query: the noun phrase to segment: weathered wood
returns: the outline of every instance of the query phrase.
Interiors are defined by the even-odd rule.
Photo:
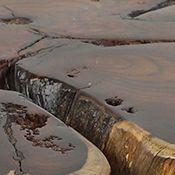
[[[175,30],[175,23],[166,23],[166,21],[153,23],[148,21],[135,20],[128,15],[133,12],[142,11],[146,11],[153,8],[159,6],[157,5],[163,1],[159,0],[150,0],[148,1],[144,0],[140,1],[140,0],[134,2],[129,0],[125,1],[117,1],[113,0],[103,1],[99,1],[95,2],[90,0],[77,0],[73,1],[69,0],[65,1],[57,0],[46,0],[41,2],[33,0],[29,2],[24,1],[20,0],[13,0],[13,2],[9,0],[2,0],[0,3],[1,7],[1,11],[0,18],[5,19],[13,18],[12,13],[17,17],[29,18],[33,22],[23,26],[29,27],[31,32],[33,31],[35,34],[44,34],[43,31],[51,36],[66,37],[89,38],[98,39],[96,38],[111,39],[171,39],[175,39],[174,28]],[[36,28],[39,32],[37,33],[36,30],[31,30]],[[23,25],[18,25],[19,29]]]
[[[18,93],[5,91],[0,91],[1,100],[0,101],[0,127],[1,133],[0,137],[1,141],[0,150],[0,154],[3,159],[0,163],[0,172],[2,175],[9,174],[7,175],[15,174],[36,175],[34,174],[51,175],[75,174],[78,175],[83,174],[88,175],[99,174],[110,175],[110,168],[106,159],[100,151],[82,136],[72,129],[68,127],[63,123],[47,112],[27,100]]]
[[[46,78],[46,81],[37,79],[37,76],[49,77],[59,81],[55,93],[59,91],[59,87],[63,86],[63,88],[67,94],[75,93],[75,91],[85,92],[90,95],[117,114],[139,125],[154,135],[174,144],[175,140],[173,127],[175,123],[174,116],[174,106],[175,100],[174,93],[174,66],[174,44],[154,44],[135,46],[124,46],[112,48],[99,47],[86,44],[82,44],[77,42],[67,42],[67,46],[55,50],[48,55],[42,56],[38,56],[20,61],[16,64],[16,76],[18,89],[20,92],[20,86],[26,86],[26,94],[34,93],[35,99],[39,89],[43,89],[42,99],[45,91],[49,92],[49,87],[54,89],[54,84]],[[118,104],[111,104],[109,99],[121,102]],[[79,47],[78,51],[73,48]],[[69,84],[69,86],[64,85],[64,83]],[[34,77],[30,72],[36,75]],[[26,71],[30,71],[28,75]],[[73,102],[72,98],[68,98]]]
[[[174,175],[174,153],[175,133],[173,129],[175,124],[174,115],[174,93],[175,69],[174,59],[175,25],[173,17],[174,13],[174,0],[139,0],[131,1],[101,0],[97,1],[91,0],[48,0],[40,1],[32,0],[28,1],[18,0],[0,0],[0,40],[6,42],[0,42],[0,83],[0,87],[12,89],[19,91],[31,98],[38,104],[68,124],[72,126],[94,143],[105,153],[112,166],[114,174],[151,175],[157,174],[164,175]],[[15,62],[25,58],[29,59],[20,61],[14,66]]]
[[[113,167],[113,172],[121,174],[156,174],[165,174],[174,174],[174,148],[172,148],[170,143],[174,143],[174,116],[173,118],[174,109],[173,86],[175,77],[173,76],[174,68],[174,44],[153,44],[138,46],[123,46],[112,48],[107,48],[76,42],[62,41],[67,43],[65,47],[57,49],[48,55],[39,57],[35,57],[21,61],[16,64],[16,88],[33,99],[33,100],[44,108],[50,99],[50,105],[53,102],[51,97],[55,97],[58,105],[52,113],[70,108],[66,114],[60,112],[61,119],[76,129],[103,150]],[[129,122],[130,130],[122,131],[119,129],[112,129],[118,126],[120,122],[126,123],[126,118]],[[55,94],[59,97],[63,90],[66,92],[67,102],[61,98],[57,98]],[[155,142],[151,137],[157,137],[166,141],[166,144],[159,140]],[[132,145],[128,152],[124,145]],[[141,127],[151,133],[142,132],[139,127]],[[61,89],[52,90],[56,84]],[[128,154],[134,155],[130,159],[126,160]],[[139,168],[138,161],[139,159],[143,163]],[[73,98],[69,98],[72,93],[76,93]],[[128,128],[128,125],[122,124],[124,129]],[[46,97],[48,99],[47,103],[43,102]],[[165,161],[170,156],[170,162]],[[164,149],[169,150],[162,154]],[[164,168],[167,164],[170,168]],[[73,49],[79,47],[79,50]],[[40,104],[42,100],[44,105]],[[56,58],[59,54],[59,59]]]

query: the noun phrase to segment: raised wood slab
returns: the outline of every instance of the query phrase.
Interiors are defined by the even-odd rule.
[[[17,175],[17,174],[36,175],[40,174],[45,175],[62,175],[73,174],[90,175],[99,174],[110,175],[110,169],[108,163],[103,155],[96,147],[75,131],[39,107],[27,100],[18,93],[7,91],[0,91],[0,136],[1,141],[0,148],[0,155],[3,161],[0,161],[0,175],[12,174]]]
[[[101,47],[74,41],[62,40],[65,46],[55,50],[47,55],[42,55],[19,61],[16,65],[15,71],[16,75],[15,85],[17,90],[22,92],[27,95],[40,105],[56,115],[83,134],[105,152],[112,165],[114,172],[120,173],[137,174],[156,174],[165,174],[172,171],[175,174],[174,163],[174,157],[175,151],[174,146],[175,140],[174,136],[175,132],[173,128],[175,124],[174,115],[175,94],[174,89],[175,74],[174,55],[174,44],[155,44],[113,47]],[[166,158],[171,156],[170,163],[165,162]],[[167,163],[169,168],[164,168],[167,166],[163,163]],[[142,163],[138,164],[139,159]],[[154,140],[154,137],[160,138]],[[164,140],[165,142],[158,139]]]
[[[73,1],[69,0],[65,1],[59,0],[47,0],[39,2],[40,1],[31,0],[30,2],[21,0],[2,0],[0,3],[0,42],[0,55],[0,78],[1,82],[0,87],[2,88],[6,87],[4,75],[9,65],[15,61],[44,51],[49,52],[56,47],[52,47],[54,46],[60,47],[59,43],[54,39],[64,38],[82,40],[95,40],[94,43],[105,45],[115,45],[134,44],[154,42],[173,42],[175,39],[174,29],[175,31],[175,25],[173,22],[173,7],[174,1],[172,0],[165,1],[159,0],[138,0],[133,2],[129,0],[125,1],[106,0],[102,1],[84,0],[77,0]],[[164,20],[160,20],[156,18],[156,23],[150,19],[142,19],[142,15],[148,12],[152,13],[147,15],[154,18],[154,13],[163,16]],[[164,7],[169,6],[170,10],[164,12]],[[158,10],[159,8],[163,8],[163,10]],[[50,39],[49,42],[46,40]]]

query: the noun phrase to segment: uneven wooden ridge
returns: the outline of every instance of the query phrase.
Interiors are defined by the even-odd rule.
[[[175,129],[174,109],[175,99],[175,49],[175,25],[174,20],[175,10],[174,1],[148,0],[123,1],[107,0],[92,1],[88,0],[63,1],[47,0],[42,1],[2,0],[0,4],[0,41],[0,50],[1,68],[0,72],[1,80],[1,88],[14,90],[22,93],[39,105],[75,129],[99,147],[107,157],[112,169],[112,174],[131,175],[175,175]]]

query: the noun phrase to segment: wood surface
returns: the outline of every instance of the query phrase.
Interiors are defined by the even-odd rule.
[[[174,131],[175,120],[174,115],[175,62],[174,51],[175,45],[174,0],[128,0],[124,1],[114,0],[101,0],[97,1],[91,0],[45,0],[41,1],[31,0],[0,0],[0,42],[0,84],[0,88],[18,91],[31,98],[34,102],[74,128],[99,147],[105,154],[111,165],[113,174],[126,175],[175,175],[174,163],[175,153],[174,146],[175,142]]]
[[[1,90],[0,93],[1,98],[0,101],[1,107],[0,111],[1,115],[0,120],[1,140],[0,151],[1,159],[3,156],[3,161],[0,162],[0,170],[1,174],[12,174],[19,175],[17,174],[34,175],[38,174],[47,175],[70,174],[74,175],[87,174],[89,175],[98,174],[110,175],[110,167],[104,155],[92,144],[86,139],[71,128],[66,126],[65,124],[47,112],[29,101],[19,93]]]

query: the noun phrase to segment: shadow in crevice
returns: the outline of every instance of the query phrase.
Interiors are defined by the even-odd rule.
[[[137,10],[133,11],[129,14],[128,15],[129,17],[134,18],[149,12],[154,11],[167,7],[175,4],[175,0],[167,0],[163,2],[162,2],[151,8],[147,10],[144,10],[140,9],[142,10]]]

